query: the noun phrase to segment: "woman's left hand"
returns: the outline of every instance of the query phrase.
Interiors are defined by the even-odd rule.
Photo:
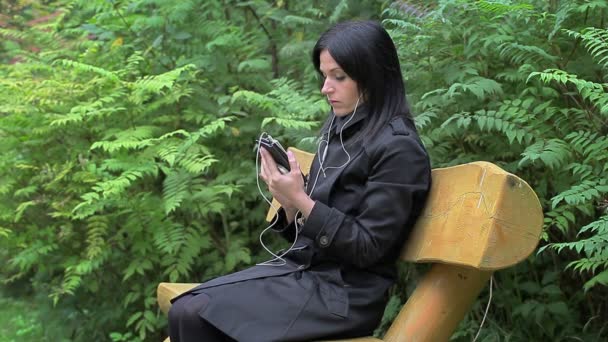
[[[283,175],[279,170],[276,163],[268,151],[263,148],[260,149],[261,154],[262,164],[260,176],[267,185],[269,190],[274,198],[287,210],[298,208],[298,202],[303,196],[307,196],[304,189],[304,181],[298,164],[292,152],[288,150],[288,155],[291,171]]]

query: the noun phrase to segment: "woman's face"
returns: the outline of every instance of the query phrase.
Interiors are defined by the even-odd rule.
[[[359,97],[359,93],[357,83],[346,74],[330,54],[327,49],[321,51],[320,56],[320,70],[324,78],[324,82],[321,91],[327,98],[336,116],[344,116],[352,112],[357,104]]]

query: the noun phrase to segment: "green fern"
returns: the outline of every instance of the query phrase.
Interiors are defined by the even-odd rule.
[[[165,213],[168,214],[175,210],[189,194],[190,183],[193,176],[190,173],[182,171],[183,172],[171,172],[167,174],[163,184],[163,198],[165,206]]]
[[[109,229],[108,223],[108,218],[104,216],[92,216],[87,219],[87,234],[86,243],[87,241],[86,257],[90,260],[95,259],[102,255],[104,250],[109,249],[105,239]]]
[[[575,250],[578,254],[582,254],[587,256],[571,263],[567,266],[581,273],[591,272],[596,273],[599,267],[605,270],[595,275],[583,285],[586,292],[595,286],[602,285],[608,285],[607,271],[608,265],[608,256],[605,254],[608,249],[608,216],[604,215],[599,219],[585,226],[580,230],[579,235],[585,235],[592,234],[589,238],[585,238],[574,242],[554,243],[546,246],[542,249],[550,248],[554,249],[559,253],[566,249]]]
[[[530,74],[528,80],[534,77],[539,77],[543,82],[547,83],[556,82],[565,86],[573,84],[583,99],[587,100],[590,104],[599,109],[600,113],[604,115],[608,115],[608,98],[604,90],[605,85],[589,81],[579,79],[577,75],[570,74],[564,71],[557,69],[548,69],[542,72],[534,72]]]
[[[548,53],[538,46],[528,46],[512,42],[507,42],[497,46],[497,48],[500,52],[500,57],[507,59],[512,63],[516,65],[520,65],[524,63],[530,63],[539,64],[545,62],[555,62],[558,58]]]
[[[597,179],[593,180],[589,179],[583,181],[579,184],[572,186],[569,190],[564,191],[552,198],[552,207],[554,208],[562,201],[572,205],[578,205],[587,202],[603,198],[604,194],[608,193],[608,181],[605,179]]]
[[[544,140],[540,140],[529,146],[526,149],[522,154],[523,158],[520,160],[519,165],[526,165],[527,163],[534,162],[538,160],[548,167],[555,170],[559,169],[567,163],[570,159],[570,154],[571,154],[569,145],[563,140],[553,138],[555,139]]]
[[[608,68],[608,30],[599,28],[589,27],[580,32],[569,30],[564,31],[571,36],[582,40],[586,49],[589,53],[596,61],[600,65],[604,68]]]
[[[445,95],[448,97],[452,97],[463,94],[469,92],[476,96],[478,100],[483,100],[491,97],[492,96],[499,96],[503,94],[502,88],[500,84],[494,80],[481,77],[474,77],[469,79],[468,79],[466,83],[455,83],[450,86]]]

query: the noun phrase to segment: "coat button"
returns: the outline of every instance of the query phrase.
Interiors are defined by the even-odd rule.
[[[324,235],[319,238],[319,244],[323,247],[327,246],[329,244],[329,240],[327,236]]]

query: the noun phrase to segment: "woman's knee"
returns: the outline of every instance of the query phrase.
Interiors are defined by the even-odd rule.
[[[184,295],[186,296],[181,297],[174,302],[172,304],[169,310],[168,315],[169,322],[178,322],[181,318],[185,309],[185,305],[188,301],[188,299],[192,296],[188,295]]]
[[[169,311],[169,321],[183,321],[199,321],[200,319],[199,312],[205,307],[209,300],[209,297],[205,294],[199,294],[195,295],[187,295],[180,298],[173,303]]]

